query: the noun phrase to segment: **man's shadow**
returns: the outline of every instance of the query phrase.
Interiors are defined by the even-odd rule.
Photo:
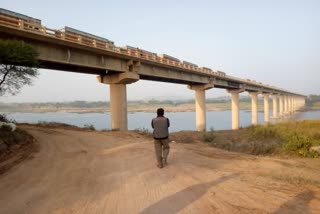
[[[309,190],[302,192],[297,195],[291,200],[288,201],[280,206],[277,210],[273,212],[274,214],[293,213],[311,213],[311,210],[310,210],[308,205],[310,201],[314,198],[314,192]]]
[[[238,176],[240,174],[236,173],[234,174],[233,174],[221,177],[216,180],[209,182],[190,186],[182,190],[155,203],[146,208],[141,212],[142,214],[159,213],[173,214],[178,212],[198,199],[206,193],[209,188],[213,186]]]

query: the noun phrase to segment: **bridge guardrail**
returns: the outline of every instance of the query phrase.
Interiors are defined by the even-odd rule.
[[[48,28],[38,23],[33,22],[33,23],[17,18],[10,17],[2,14],[0,14],[0,24],[11,27],[21,30],[29,31],[33,33],[41,34],[47,36],[52,37],[63,40],[95,48],[109,51],[128,56],[137,57],[142,59],[159,63],[167,65],[185,69],[195,72],[197,72],[224,79],[237,81],[241,83],[254,85],[256,86],[267,87],[261,83],[250,81],[228,75],[222,75],[218,72],[212,71],[207,70],[202,67],[199,67],[163,58],[156,56],[151,56],[147,54],[143,54],[139,55],[137,51],[126,49],[100,41],[90,37],[81,35],[74,34],[67,32],[63,32],[59,30],[53,29]],[[274,86],[270,86],[266,88],[268,88],[278,90],[283,92],[292,93],[285,90]]]

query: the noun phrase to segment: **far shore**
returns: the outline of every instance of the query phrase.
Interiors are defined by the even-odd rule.
[[[6,112],[11,113],[15,112],[26,113],[82,113],[99,113],[110,112],[110,106],[102,107],[70,107],[62,106],[64,107],[54,106],[37,106],[39,107],[9,108],[0,108],[0,112]],[[128,112],[155,112],[157,108],[164,108],[166,112],[195,112],[195,104],[187,103],[188,104],[172,105],[168,104],[150,105],[127,105]],[[230,110],[229,104],[225,103],[210,103],[206,105],[206,111],[226,111]],[[243,110],[250,110],[250,105],[247,103],[240,103],[240,108]],[[263,105],[259,106],[259,110],[263,110]]]
[[[101,113],[110,112],[110,107],[106,105],[107,106],[91,107],[76,107],[66,106],[44,105],[29,105],[24,106],[0,106],[0,112],[11,113],[73,113]],[[172,104],[128,104],[127,111],[131,113],[138,112],[154,113],[158,107],[164,108],[166,112],[195,112],[195,103],[185,103],[183,104],[174,105]],[[231,111],[231,103],[206,103],[206,112],[215,111]],[[243,110],[251,111],[251,102],[240,102],[240,109]],[[305,107],[304,111],[315,111],[320,110],[320,106],[313,107]],[[258,111],[263,113],[263,103],[258,103]],[[272,110],[272,106],[270,104],[270,110]]]

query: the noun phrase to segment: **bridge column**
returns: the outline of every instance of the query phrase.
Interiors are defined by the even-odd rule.
[[[112,130],[118,130],[123,131],[128,130],[127,123],[128,125],[127,116],[127,99],[126,88],[126,84],[110,84],[110,102],[111,120],[111,124]]]
[[[97,76],[98,82],[110,85],[110,104],[111,122],[111,126],[112,130],[124,131],[128,130],[127,109],[127,104],[126,85],[135,82],[139,80],[139,75],[135,73],[131,72],[125,72],[125,73],[105,75],[103,76]]]
[[[264,98],[264,122],[267,123],[269,122],[269,95],[271,94],[267,93],[265,93],[263,94]]]
[[[284,97],[285,96],[281,95],[279,97],[279,117],[283,117],[284,115]]]
[[[288,114],[288,96],[284,96],[284,115]]]
[[[292,111],[294,114],[296,110],[295,107],[295,96],[293,96],[291,97],[292,103]]]
[[[291,96],[289,96],[291,95],[287,96],[288,104],[288,113],[289,115],[292,114],[292,107]]]
[[[245,90],[227,90],[229,94],[230,92],[231,94],[231,101],[232,119],[232,129],[235,130],[239,129],[239,93],[241,93]]]
[[[288,114],[290,115],[292,113],[291,110],[291,96],[287,96],[288,104]]]
[[[279,96],[277,94],[273,94],[272,96],[273,100],[272,99],[273,103],[273,118],[276,119],[278,118],[278,100]]]
[[[203,85],[189,85],[188,88],[195,91],[195,101],[196,119],[196,130],[199,131],[205,131],[206,129],[206,107],[205,94],[205,90],[209,89],[214,87],[213,84],[207,84]]]
[[[297,101],[297,97],[295,95],[294,100],[294,111],[297,111],[298,110]]]
[[[257,92],[251,92],[249,93],[251,97],[252,115],[252,125],[257,125],[258,123],[258,110],[257,106],[258,100],[257,102],[257,97],[259,93]]]

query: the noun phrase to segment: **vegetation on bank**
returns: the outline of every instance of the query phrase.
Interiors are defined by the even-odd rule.
[[[12,131],[11,127],[3,124],[0,128],[0,163],[5,163],[0,165],[0,174],[5,172],[13,166],[18,163],[29,157],[31,153],[37,150],[37,146],[34,142],[33,136],[23,130],[18,128],[14,131]],[[8,121],[6,117],[0,114],[0,122],[11,122],[13,121]],[[16,158],[10,158],[14,156]],[[11,161],[6,161],[9,160]]]
[[[319,153],[315,151],[310,149],[313,146],[320,146],[320,120],[310,120],[306,121],[299,121],[268,125],[269,126],[253,126],[249,128],[250,137],[257,140],[268,139],[275,139],[280,141],[281,151],[288,153],[292,153],[306,157],[319,157]]]
[[[279,154],[290,155],[295,155],[314,158],[320,157],[319,151],[315,151],[310,147],[320,146],[320,120],[309,120],[307,121],[300,121],[288,122],[277,124],[270,124],[265,126],[261,125],[253,126],[235,131],[234,134],[224,135],[218,132],[214,133],[211,131],[204,134],[203,141],[208,143],[213,146],[231,151],[242,152],[257,155]],[[207,138],[210,133],[210,136],[214,136],[212,141]]]
[[[26,141],[27,141],[30,136],[24,131],[20,129],[16,129],[15,131],[12,131],[11,127],[6,125],[2,125],[0,128],[0,157],[4,152],[4,151],[8,149],[11,146],[22,143]],[[8,123],[13,121],[8,120],[5,116],[0,114],[0,122]]]

